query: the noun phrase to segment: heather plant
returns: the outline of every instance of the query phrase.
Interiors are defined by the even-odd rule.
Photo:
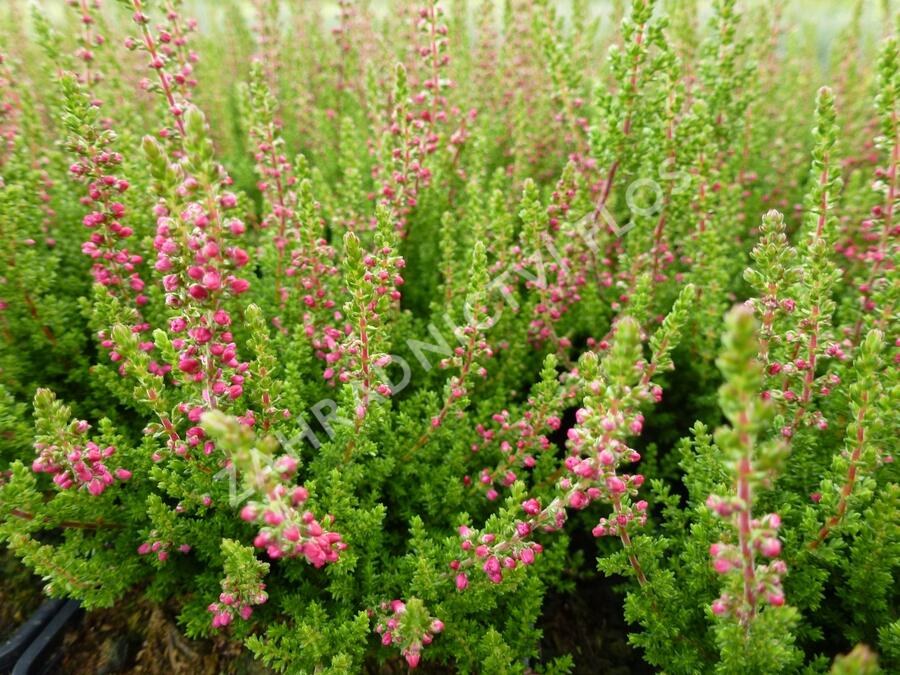
[[[491,673],[601,672],[611,656],[605,645],[599,666],[586,643],[550,648],[559,622],[547,608],[602,586],[617,600],[590,610],[626,621],[631,658],[668,673],[893,672],[900,668],[900,621],[895,577],[900,559],[900,493],[895,457],[900,402],[897,263],[900,57],[889,3],[874,12],[858,1],[825,60],[805,36],[816,18],[793,16],[808,3],[633,1],[596,6],[583,0],[320,2],[135,0],[7,1],[0,11],[0,542],[55,597],[77,598],[88,611],[120,605],[136,596],[172,614],[187,637],[235,642],[278,672],[388,672],[409,668]],[[591,626],[603,646],[605,618],[572,615],[564,621]]]

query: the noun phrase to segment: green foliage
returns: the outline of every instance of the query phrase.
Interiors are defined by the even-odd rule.
[[[586,649],[549,659],[546,606],[608,576],[622,600],[572,618],[599,634],[621,612],[636,657],[665,673],[865,673],[900,671],[897,571],[900,557],[900,494],[895,454],[900,402],[897,213],[900,190],[900,55],[885,2],[883,41],[870,30],[875,10],[859,1],[824,61],[807,35],[814,21],[767,2],[642,0],[562,5],[547,0],[386,2],[257,2],[200,2],[202,26],[185,19],[181,2],[74,3],[72,11],[6,0],[0,20],[0,544],[43,579],[45,593],[107,608],[132,592],[178,610],[180,627],[192,638],[222,633],[279,673],[395,672],[409,665],[478,673],[595,672]]]

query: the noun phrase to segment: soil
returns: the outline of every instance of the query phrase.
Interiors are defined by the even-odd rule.
[[[622,614],[623,598],[613,590],[623,580],[599,576],[579,581],[576,592],[565,594],[548,594],[545,600],[540,625],[545,635],[540,648],[543,661],[570,653],[574,662],[573,674],[580,675],[651,675],[655,671],[642,659],[641,652],[627,642],[629,628]]]
[[[59,650],[64,658],[57,671],[61,675],[115,675],[268,675],[273,672],[255,661],[249,653],[221,638],[205,640],[189,640],[182,635],[169,608],[153,606],[136,598],[125,600],[115,608],[98,610],[85,614],[78,625],[65,636]],[[613,591],[617,581],[604,578],[581,581],[575,594],[548,594],[540,626],[545,632],[541,647],[542,660],[570,653],[574,657],[576,674],[645,675],[654,671],[641,660],[640,653],[627,643],[628,628],[621,615],[622,599]],[[400,658],[396,664],[385,664],[367,669],[372,673],[407,673],[406,664]],[[418,671],[432,675],[454,673],[452,669],[424,662]]]
[[[214,675],[227,673],[231,675],[262,675],[270,672],[239,647],[223,639],[191,640],[185,638],[165,607],[158,607],[137,599],[127,599],[114,608],[98,610],[85,614],[80,623],[65,636],[59,649],[64,656],[57,672],[61,675],[110,675],[117,674],[140,675]]]

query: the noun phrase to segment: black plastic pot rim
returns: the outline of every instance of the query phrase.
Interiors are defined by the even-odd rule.
[[[52,599],[44,602],[10,637],[4,644],[0,645],[0,673],[8,673],[16,663],[19,657],[41,630],[58,612],[66,601],[56,599]]]
[[[47,663],[48,657],[47,653],[58,644],[66,628],[81,612],[81,604],[73,600],[50,600],[43,603],[37,610],[0,649],[0,673],[11,673],[11,675],[32,675],[41,671],[40,666]]]

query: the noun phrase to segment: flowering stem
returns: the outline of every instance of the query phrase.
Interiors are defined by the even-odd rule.
[[[738,462],[738,480],[737,493],[741,504],[738,516],[738,528],[739,544],[743,565],[743,575],[744,602],[749,611],[743,614],[741,618],[746,627],[751,617],[756,615],[755,576],[754,554],[751,545],[751,493],[750,476],[752,472],[750,457],[746,455]],[[752,447],[746,434],[742,434],[742,441],[748,450]],[[744,412],[742,416],[745,422],[749,423]]]
[[[175,37],[175,43],[179,61],[179,65],[183,68],[188,64],[188,55],[186,52],[186,45],[187,41],[180,20],[180,16],[171,0],[166,0],[165,5],[165,10],[167,15],[171,22],[172,30]]]
[[[365,307],[363,307],[360,317],[360,341],[361,345],[360,364],[363,375],[362,388],[362,400],[361,404],[364,411],[368,411],[369,393],[371,385],[369,350],[369,345]],[[358,432],[362,422],[363,416],[356,415],[356,430]]]
[[[897,184],[898,164],[900,164],[900,122],[896,110],[891,117],[895,134],[891,154],[891,161],[887,172],[888,190],[884,211],[884,219],[880,238],[878,244],[878,249],[866,283],[866,288],[870,289],[877,278],[883,262],[890,260],[890,256],[886,254],[888,240],[892,233],[895,204],[898,196],[897,191]],[[863,320],[861,316],[856,323],[854,331],[854,341],[858,343],[862,332]]]
[[[760,330],[759,345],[759,359],[764,364],[768,363],[768,358],[773,328],[777,305],[777,285],[770,281],[767,287],[768,291],[764,300],[766,307],[762,317]]]
[[[85,66],[85,84],[89,89],[92,85],[91,57],[89,53],[90,47],[93,41],[92,28],[91,30],[92,20],[86,0],[81,0],[80,4],[82,13],[82,34],[84,54],[83,58]]]
[[[469,339],[466,349],[465,361],[462,366],[458,382],[452,389],[446,398],[444,403],[438,415],[433,418],[429,426],[416,442],[404,458],[404,461],[409,461],[414,453],[426,445],[434,431],[441,426],[453,403],[456,399],[454,392],[458,389],[463,387],[470,370],[474,357],[475,347],[478,337],[477,331],[473,331]]]
[[[180,113],[175,113],[179,109],[171,89],[168,77],[165,72],[162,59],[159,55],[156,48],[156,44],[148,25],[149,21],[142,11],[142,0],[132,0],[136,12],[135,17],[136,22],[140,25],[143,39],[151,59],[151,65],[156,71],[166,100],[175,119],[175,123],[182,139],[185,135],[185,128]]]
[[[641,22],[636,28],[634,43],[639,51],[633,63],[629,82],[630,94],[626,100],[628,107],[628,112],[623,123],[622,130],[623,139],[630,135],[632,124],[632,107],[637,94],[637,85],[638,69],[642,60],[641,56],[640,47],[643,43],[646,24]],[[610,165],[601,195],[594,212],[595,223],[599,220],[609,198],[614,181],[621,161],[617,157]],[[641,1],[642,6],[646,5],[645,1]]]
[[[432,78],[431,113],[431,123],[435,124],[437,120],[437,114],[438,98],[440,90],[439,77],[439,67],[437,37],[437,25],[436,2],[430,2],[428,9],[428,19],[430,26],[430,43],[429,48],[431,55]]]
[[[275,274],[275,283],[276,303],[283,308],[285,300],[283,296],[282,284],[284,249],[284,242],[287,226],[287,211],[284,196],[284,188],[282,180],[282,172],[279,168],[279,162],[276,153],[275,140],[271,124],[267,124],[266,128],[270,157],[272,164],[275,181],[279,224],[278,237],[276,241],[276,248],[277,256]]]
[[[634,550],[633,545],[626,527],[619,527],[619,536],[638,581],[642,587],[648,582],[646,576]],[[617,495],[612,498],[612,505],[617,516],[623,513],[620,499]]]

